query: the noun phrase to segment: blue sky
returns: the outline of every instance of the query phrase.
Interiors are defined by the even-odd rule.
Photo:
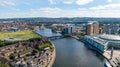
[[[0,0],[0,18],[16,18],[33,17],[56,17],[54,18],[59,17],[120,17],[120,0]]]

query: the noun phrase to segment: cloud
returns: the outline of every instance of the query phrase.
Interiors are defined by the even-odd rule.
[[[92,0],[76,0],[76,4],[80,5],[84,5],[89,3],[94,1]]]
[[[54,8],[46,7],[46,8],[34,9],[31,10],[33,11],[37,11],[50,12],[61,11],[62,9],[54,7],[56,8]]]
[[[56,1],[54,0],[48,0],[50,4],[56,4]]]
[[[120,11],[119,13],[120,10],[99,10],[87,8],[82,8],[74,9],[70,10],[72,9],[68,10],[70,9],[63,9],[55,7],[56,8],[45,7],[47,8],[33,9],[31,10],[31,14],[42,17],[120,17]],[[112,7],[116,7],[119,5],[115,6],[116,5],[113,6]],[[108,7],[109,6],[110,8],[111,6],[111,5],[106,6]]]
[[[63,9],[55,7],[56,8],[47,7],[45,8],[32,9],[28,12],[18,11],[19,12],[14,12],[0,13],[0,18],[5,18],[3,17],[7,18],[11,17],[9,18],[13,18],[18,17],[16,18],[25,17],[120,17],[120,11],[119,13],[120,10],[97,10],[93,9],[95,10],[92,9],[92,10],[88,8],[89,9],[85,8],[81,8],[75,9],[70,10],[72,9]]]
[[[110,9],[110,10],[118,8],[116,9],[119,9],[120,8],[120,4],[109,4],[105,5],[102,5],[94,7],[89,8],[89,9],[96,10],[105,10]]]
[[[112,2],[112,0],[107,0],[108,2]]]
[[[46,7],[46,8],[35,9],[31,9],[31,12],[34,13],[39,13],[40,12],[44,14],[50,15],[54,15],[62,11],[62,9],[58,8],[55,7],[55,8]]]
[[[18,8],[13,8],[15,7],[11,8],[12,10],[16,11],[20,11],[20,9]]]
[[[60,3],[67,4],[72,4],[83,5],[87,4],[93,1],[94,0],[47,0],[51,3],[49,4],[56,4]]]
[[[83,11],[89,10],[86,8],[78,8],[78,10]]]
[[[75,1],[73,0],[64,0],[66,1],[63,0],[63,3],[66,4],[71,4]]]
[[[11,10],[9,12],[7,11],[4,12],[4,9],[3,11],[1,10],[0,14],[0,18],[9,17],[13,18],[15,17],[19,17],[17,18],[22,17],[120,17],[120,5],[119,3],[115,4],[116,3],[111,3],[104,5],[100,5],[91,7],[81,6],[82,5],[87,5],[89,3],[93,2],[93,0],[49,0],[50,5],[51,4],[55,4],[56,6],[51,5],[49,6],[45,5],[48,7],[40,7],[36,9],[35,9],[34,5],[32,4],[37,4],[35,3],[39,4],[37,3],[42,1],[38,0],[35,2],[34,3],[30,2],[27,0],[21,1],[23,2],[16,0],[0,0],[0,6],[15,6],[15,7],[12,8],[10,7]],[[21,4],[24,5],[24,4],[28,5],[31,4],[31,6],[33,5],[33,7],[27,8],[29,7],[23,7],[27,10],[22,10],[20,9],[24,9],[23,8],[19,9],[19,7],[16,7],[16,5],[22,6],[21,5]],[[69,4],[72,9],[65,9],[64,5],[63,7],[62,5],[65,4]],[[73,7],[73,4],[78,7],[80,8],[75,8],[71,7],[72,5]],[[58,7],[57,7],[58,5],[57,4],[61,5]],[[29,3],[27,3],[28,1]],[[96,3],[95,5],[97,5]],[[78,5],[75,5],[76,4]]]
[[[15,6],[16,5],[14,1],[12,0],[0,0],[0,6]]]

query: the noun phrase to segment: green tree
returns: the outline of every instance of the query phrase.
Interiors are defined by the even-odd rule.
[[[15,59],[13,54],[10,54],[9,57],[11,59]]]

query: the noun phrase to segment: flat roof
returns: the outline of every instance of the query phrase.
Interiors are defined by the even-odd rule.
[[[100,43],[102,45],[106,46],[108,44],[105,44],[109,42],[107,41],[102,39],[96,36],[86,36],[92,39],[98,43]]]
[[[119,41],[120,41],[120,36],[118,35],[114,35],[106,34],[102,34],[104,35],[100,35],[100,38],[107,40],[111,40],[116,41],[114,40]]]
[[[51,29],[47,28],[43,28],[45,29],[39,29],[38,28],[37,33],[43,36],[48,37],[58,36],[62,36],[62,34],[58,33],[53,33]]]

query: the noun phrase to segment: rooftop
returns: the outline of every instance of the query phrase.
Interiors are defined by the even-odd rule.
[[[114,35],[106,34],[102,34],[104,35],[100,35],[100,38],[107,40],[110,40],[113,41],[111,40],[115,41],[119,41],[120,40],[120,36],[118,35]]]
[[[107,41],[102,39],[97,36],[86,36],[89,37],[91,39],[92,39],[97,42],[105,46],[106,46],[107,42]]]
[[[37,30],[37,33],[43,36],[49,37],[56,36],[61,36],[61,34],[59,33],[53,33],[51,29],[45,28],[43,29],[41,29]]]

